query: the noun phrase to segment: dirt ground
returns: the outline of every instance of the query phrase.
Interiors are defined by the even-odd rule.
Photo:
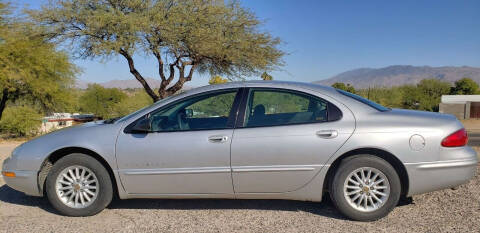
[[[321,203],[275,200],[154,200],[150,199],[126,200],[116,200],[105,210],[96,216],[77,218],[64,217],[56,214],[45,198],[29,197],[6,186],[0,177],[0,232],[363,232],[480,232],[480,165],[476,177],[467,184],[456,190],[446,190],[415,196],[412,201],[406,201],[399,206],[387,217],[375,222],[368,223],[349,221],[338,213],[328,200]],[[0,162],[20,142],[0,142]]]
[[[479,131],[480,133],[480,119],[469,119],[467,120],[461,120],[462,123],[467,131]]]

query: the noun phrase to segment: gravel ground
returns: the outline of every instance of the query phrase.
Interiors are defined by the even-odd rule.
[[[0,177],[0,232],[363,232],[480,232],[480,164],[476,177],[467,184],[456,190],[446,190],[415,196],[412,201],[404,202],[385,218],[375,222],[365,223],[346,220],[338,213],[328,200],[321,203],[274,200],[140,200],[115,200],[106,210],[95,216],[78,218],[65,217],[57,215],[44,198],[29,197],[6,186]],[[5,144],[0,143],[0,162],[5,158]]]

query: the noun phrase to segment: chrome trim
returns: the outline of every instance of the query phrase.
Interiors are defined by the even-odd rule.
[[[277,165],[275,166],[238,166],[232,167],[232,171],[235,172],[270,172],[291,171],[312,171],[318,168],[320,168],[324,166],[322,165],[293,165],[295,166],[289,165]]]
[[[403,164],[407,166],[410,165],[417,165],[417,169],[435,169],[440,168],[459,167],[463,167],[476,166],[478,162],[476,159],[471,159],[467,160],[460,160],[440,161],[430,162],[410,163],[405,163]]]
[[[232,170],[228,167],[202,167],[200,168],[172,168],[150,169],[131,169],[119,170],[119,172],[124,174],[125,175],[157,175],[180,174],[190,174],[213,173],[228,173]]]

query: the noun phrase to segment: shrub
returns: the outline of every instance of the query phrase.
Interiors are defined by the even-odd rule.
[[[0,130],[2,133],[9,134],[12,136],[33,136],[37,134],[40,126],[41,126],[41,117],[43,116],[33,109],[29,107],[21,106],[15,107],[7,107],[4,112],[1,120],[0,121]]]
[[[142,90],[137,90],[132,93],[130,93],[128,98],[124,98],[118,103],[112,106],[112,111],[110,115],[113,117],[118,117],[123,116],[138,110],[142,108],[153,104],[152,100],[148,94]]]

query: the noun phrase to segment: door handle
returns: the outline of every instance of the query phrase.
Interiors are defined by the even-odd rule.
[[[228,136],[217,135],[208,137],[209,142],[218,143],[223,143],[227,141],[228,140]]]
[[[322,138],[331,139],[329,138],[334,138],[338,136],[338,131],[334,130],[321,130],[316,132],[316,135]]]

